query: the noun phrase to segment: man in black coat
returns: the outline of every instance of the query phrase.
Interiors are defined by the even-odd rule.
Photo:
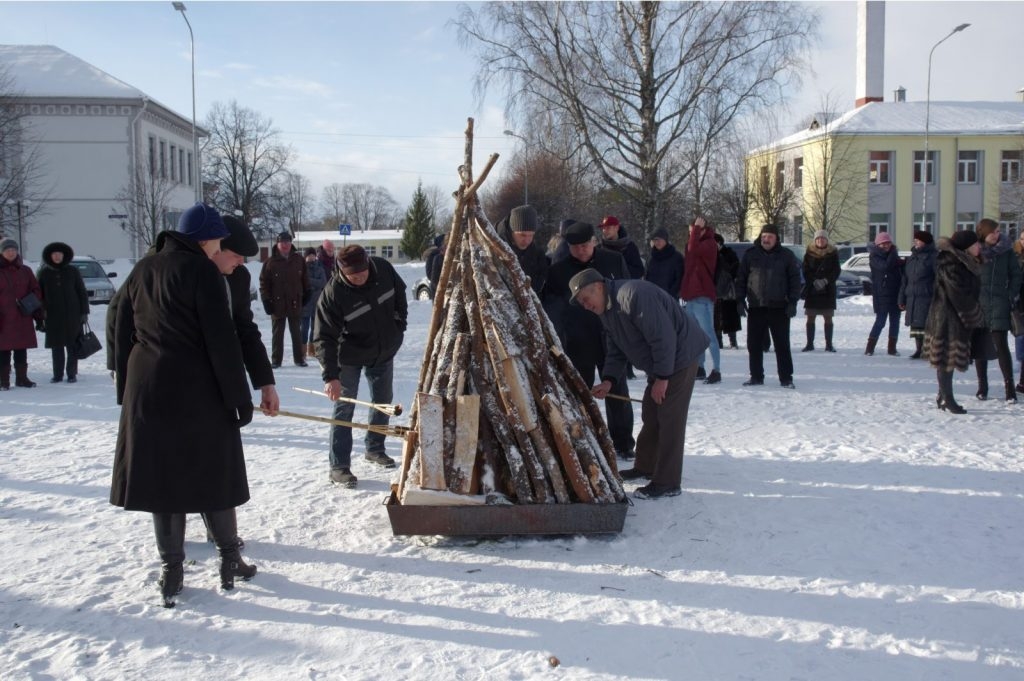
[[[535,233],[539,225],[539,220],[536,212],[530,205],[523,205],[513,209],[504,225],[502,234],[512,250],[525,274],[530,277],[531,287],[539,296],[543,290],[550,264],[546,255],[537,245],[534,240]]]
[[[577,222],[566,228],[564,235],[569,251],[569,257],[555,263],[550,267],[546,284],[541,297],[544,308],[556,329],[567,355],[587,385],[594,385],[595,376],[603,369],[605,358],[604,332],[599,318],[582,308],[570,304],[569,282],[577,273],[592,267],[606,278],[612,280],[630,279],[623,257],[614,252],[598,248],[593,226],[587,223]],[[604,402],[609,430],[616,452],[620,457],[628,460],[634,458],[633,416],[632,405],[627,401],[613,399]],[[629,396],[625,372],[616,378],[610,392],[625,397]]]
[[[314,325],[314,344],[321,367],[325,394],[335,402],[333,419],[351,423],[355,405],[345,401],[338,401],[338,397],[357,398],[361,373],[365,373],[373,403],[385,404],[393,401],[393,359],[403,342],[408,313],[405,283],[386,259],[368,256],[363,247],[353,244],[339,250],[337,268],[318,301]],[[351,453],[353,442],[351,427],[331,425],[330,481],[354,489],[358,479],[351,473]],[[365,438],[365,460],[388,468],[395,467],[395,461],[385,453],[385,435],[367,430]],[[371,407],[368,424],[388,426],[389,416]]]
[[[651,251],[647,269],[644,279],[658,286],[678,302],[680,295],[680,289],[684,272],[684,257],[669,241],[668,231],[661,227],[653,233],[650,241]]]
[[[750,379],[742,385],[749,386],[764,385],[763,340],[769,330],[776,349],[776,358],[780,384],[785,388],[793,388],[793,363],[790,345],[790,318],[795,316],[800,293],[800,264],[793,253],[781,245],[776,225],[768,224],[763,227],[758,240],[743,255],[736,281],[736,296],[740,306],[746,305],[748,311],[747,342],[749,358]]]
[[[264,263],[260,276],[260,296],[265,310],[272,320],[272,367],[279,368],[283,359],[283,341],[285,325],[287,324],[291,339],[294,365],[305,368],[305,346],[300,333],[302,309],[312,296],[304,257],[293,248],[292,237],[289,232],[281,232],[278,237],[270,258]]]
[[[599,226],[601,233],[601,247],[619,253],[624,259],[630,278],[637,279],[644,279],[645,267],[638,248],[622,226],[616,216],[610,215],[603,218]]]

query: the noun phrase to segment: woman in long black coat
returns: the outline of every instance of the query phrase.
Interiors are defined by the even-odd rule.
[[[714,314],[715,328],[720,347],[725,348],[722,342],[722,335],[727,335],[730,341],[729,349],[738,349],[736,333],[742,330],[741,317],[737,303],[735,289],[735,281],[739,268],[740,262],[738,257],[732,249],[726,246],[722,235],[716,233],[715,238],[718,250],[715,279],[716,289],[716,298],[714,306]]]
[[[877,341],[888,319],[888,338],[887,355],[898,355],[897,348],[901,312],[898,301],[899,290],[901,285],[903,263],[890,235],[886,232],[879,232],[874,242],[867,245],[872,283],[873,310],[875,314],[875,321],[869,333],[865,354],[873,355]]]
[[[74,255],[73,249],[67,244],[54,241],[43,248],[42,263],[37,273],[37,278],[43,294],[43,303],[45,311],[45,347],[51,349],[53,374],[50,383],[60,383],[66,374],[68,383],[76,383],[78,364],[74,344],[82,332],[82,327],[87,321],[89,313],[88,295],[80,271],[71,262]]]
[[[937,407],[955,414],[967,413],[953,398],[952,377],[954,370],[965,371],[971,362],[972,338],[975,331],[984,327],[984,318],[979,299],[981,286],[979,276],[981,268],[978,258],[980,247],[976,234],[971,231],[960,231],[949,238],[943,237],[937,241],[935,288],[925,327],[923,354],[936,369],[938,386]]]
[[[158,237],[158,253],[140,260],[124,283],[115,318],[115,352],[117,400],[122,406],[110,500],[125,509],[150,512],[154,516],[157,544],[163,562],[160,584],[165,606],[173,606],[173,596],[182,589],[185,513],[204,513],[221,554],[221,587],[232,589],[234,577],[251,578],[256,568],[243,563],[238,549],[235,508],[250,499],[239,428],[252,421],[253,407],[222,275],[210,257],[228,232],[218,214],[200,203],[182,215],[178,233],[164,232]]]
[[[1007,236],[1001,233],[997,222],[988,218],[980,220],[975,231],[979,238],[982,266],[980,276],[981,284],[980,301],[985,317],[986,326],[991,342],[986,344],[994,351],[1004,380],[1005,400],[1009,402],[1017,402],[1016,393],[1013,380],[1014,374],[1007,334],[1011,327],[1010,320],[1012,305],[1020,293],[1022,278],[1017,256],[1012,249],[1012,244]],[[975,366],[978,379],[978,399],[988,399],[988,383],[987,366],[989,357],[980,353],[975,359]]]
[[[840,273],[840,267],[837,249],[829,242],[827,234],[824,230],[819,230],[815,235],[813,242],[806,250],[803,261],[802,270],[805,283],[805,305],[807,342],[803,352],[814,351],[815,320],[818,315],[822,316],[823,322],[826,352],[835,352],[833,341],[834,326],[833,321],[837,298],[836,283]]]
[[[938,253],[931,234],[926,231],[914,232],[912,254],[906,259],[898,297],[898,303],[901,310],[905,312],[905,325],[910,326],[910,336],[915,340],[916,348],[910,359],[918,359],[922,356],[924,335],[924,330],[934,290],[936,257]]]

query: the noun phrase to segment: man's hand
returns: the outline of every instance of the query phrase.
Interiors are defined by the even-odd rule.
[[[667,391],[668,383],[668,379],[657,379],[652,383],[651,390],[651,397],[655,404],[661,404],[664,400]]]
[[[336,401],[341,395],[341,385],[339,379],[334,379],[324,384],[324,391],[326,396],[332,401]]]
[[[595,385],[591,390],[591,394],[598,399],[604,399],[609,393],[612,388],[612,384],[609,380],[604,380],[599,384]]]
[[[272,384],[261,387],[261,397],[260,408],[263,414],[269,416],[276,416],[280,408],[280,400],[275,386]]]

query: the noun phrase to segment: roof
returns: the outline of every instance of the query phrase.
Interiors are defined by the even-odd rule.
[[[931,102],[928,114],[928,130],[930,136],[955,135],[1003,135],[1024,134],[1024,102],[941,102]],[[832,135],[909,135],[924,134],[927,102],[872,102],[842,114],[829,127],[827,132]],[[758,148],[750,153],[756,153],[779,147],[790,147],[821,136],[827,131],[824,127],[801,131]]]
[[[6,67],[13,78],[19,95],[29,97],[130,98],[137,99],[146,96],[143,92],[71,54],[53,45],[0,45],[0,67]]]

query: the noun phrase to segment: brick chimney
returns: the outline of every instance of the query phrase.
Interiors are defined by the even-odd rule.
[[[885,26],[885,2],[880,0],[858,0],[857,69],[856,100],[854,104],[858,107],[870,102],[883,102]]]

